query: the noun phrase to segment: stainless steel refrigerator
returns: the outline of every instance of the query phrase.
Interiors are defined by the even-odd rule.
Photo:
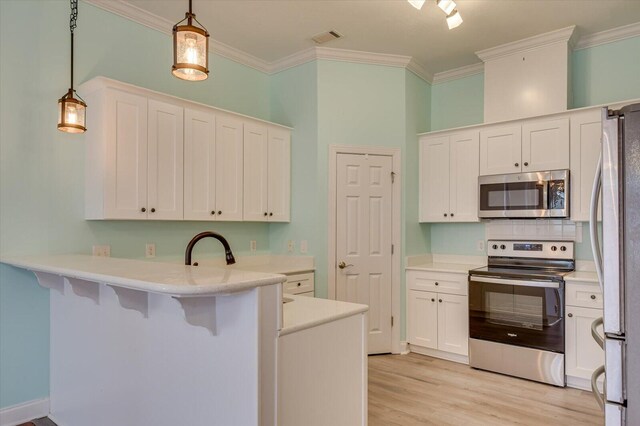
[[[591,381],[595,396],[605,413],[606,426],[629,425],[640,425],[640,104],[632,104],[615,111],[603,107],[602,122],[602,149],[592,193],[590,227],[592,246],[604,302],[604,316],[593,324],[592,333],[605,352],[605,365],[595,371]],[[598,237],[597,213],[600,198],[602,202],[602,243]],[[597,380],[604,374],[604,384],[602,392],[597,387]],[[596,329],[603,324],[604,336],[600,335]]]

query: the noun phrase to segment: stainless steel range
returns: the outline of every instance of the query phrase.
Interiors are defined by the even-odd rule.
[[[488,266],[469,271],[469,362],[472,367],[506,374],[565,387],[565,362],[564,287],[564,276],[575,269],[574,243],[566,241],[510,241],[488,240]]]

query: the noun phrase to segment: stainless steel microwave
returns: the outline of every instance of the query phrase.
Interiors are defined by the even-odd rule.
[[[487,176],[479,176],[479,204],[478,217],[483,218],[565,218],[569,217],[569,190],[570,186],[569,179],[570,174],[569,170],[555,170],[551,171]]]

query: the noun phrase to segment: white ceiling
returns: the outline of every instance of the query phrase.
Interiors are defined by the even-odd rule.
[[[427,0],[421,11],[417,10],[404,0],[193,0],[193,8],[198,20],[208,29],[212,38],[268,62],[275,62],[285,57],[315,46],[311,38],[315,34],[334,29],[345,37],[322,45],[327,47],[410,56],[429,71],[435,73],[479,62],[474,52],[531,36],[574,25],[579,36],[586,35],[634,23],[640,22],[640,0],[457,0],[458,8],[465,22],[454,30],[447,30],[444,13],[437,7],[434,0]],[[125,2],[175,23],[183,18],[188,6],[188,0],[125,0]]]

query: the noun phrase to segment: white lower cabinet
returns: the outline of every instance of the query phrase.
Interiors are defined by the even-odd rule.
[[[299,274],[291,275],[287,275],[287,281],[283,285],[283,291],[285,294],[289,294],[301,296],[305,296],[314,297],[314,272]]]
[[[567,294],[567,302],[574,305],[567,305],[565,311],[565,365],[568,385],[574,387],[585,389],[590,389],[590,381],[593,371],[604,363],[604,352],[592,337],[591,330],[592,323],[603,315],[603,310],[592,306],[601,305],[601,294],[595,283],[568,283],[566,288]],[[584,292],[585,287],[591,287],[590,296],[583,301],[578,297],[570,297],[574,295],[579,295]],[[602,326],[598,330],[602,335]]]
[[[438,357],[465,362],[468,355],[468,299],[466,285],[466,274],[439,273],[424,271],[407,271],[408,298],[407,305],[408,330],[407,339],[412,351]],[[431,287],[437,289],[444,283],[459,283],[455,286],[449,284],[452,293],[445,293],[441,291],[424,291]]]

